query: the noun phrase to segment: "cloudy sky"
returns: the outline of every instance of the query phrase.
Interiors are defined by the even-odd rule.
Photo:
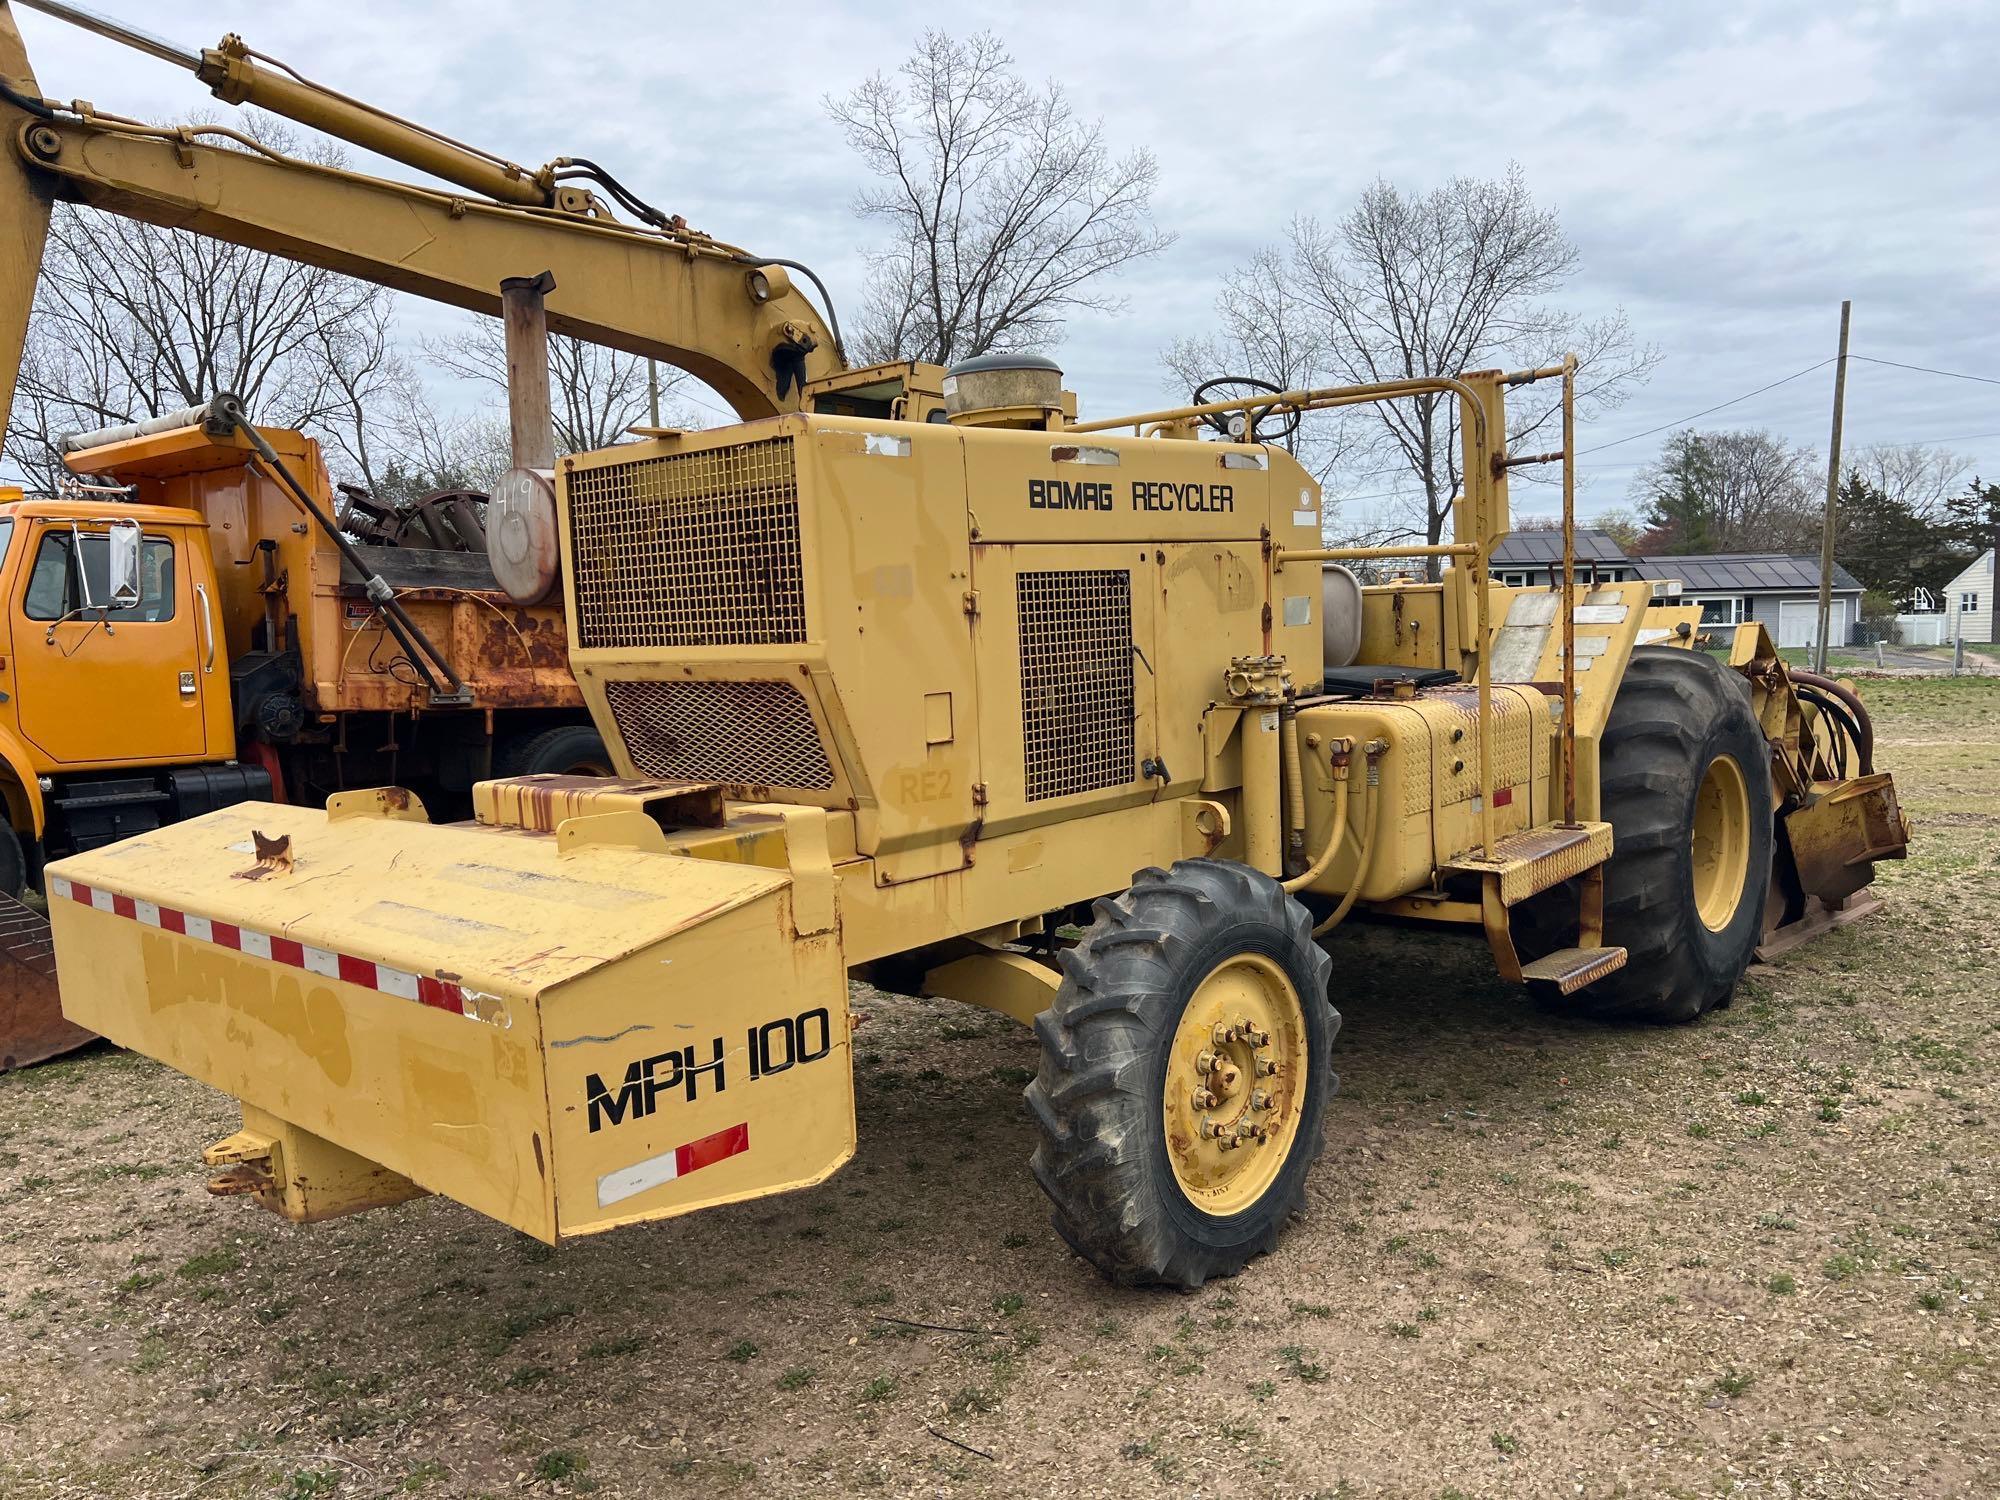
[[[1302,212],[1336,218],[1376,174],[1418,191],[1454,174],[1496,176],[1517,160],[1537,198],[1559,210],[1583,263],[1565,303],[1588,315],[1618,306],[1664,357],[1647,388],[1583,432],[1584,510],[1618,504],[1659,437],[1619,443],[1808,368],[1834,353],[1840,299],[1853,298],[1855,353],[2000,380],[2000,157],[1991,64],[2000,40],[2000,8],[1989,3],[1536,5],[1337,3],[1191,9],[1175,20],[1159,5],[704,4],[498,0],[260,0],[94,0],[96,8],[195,48],[234,30],[324,82],[531,164],[562,154],[596,158],[667,210],[750,248],[809,261],[857,314],[866,230],[849,212],[859,170],[819,101],[899,62],[927,23],[1000,34],[1029,77],[1061,79],[1081,113],[1102,117],[1114,147],[1147,146],[1161,162],[1156,219],[1181,237],[1169,252],[1123,277],[1124,314],[1075,321],[1059,354],[1087,414],[1106,415],[1178,399],[1157,355],[1177,335],[1208,330],[1217,280]],[[2000,386],[1856,362],[1849,372],[1847,441],[1946,443],[1988,475],[2000,475]],[[216,105],[190,76],[17,8],[43,93],[153,118]],[[1831,396],[1831,366],[1705,418],[1703,425],[1765,426],[1823,451]],[[408,301],[402,317],[413,334],[463,317]],[[1377,506],[1358,482],[1351,516]]]

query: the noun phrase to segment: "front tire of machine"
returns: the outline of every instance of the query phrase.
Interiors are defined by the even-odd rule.
[[[1069,1245],[1116,1282],[1197,1288],[1212,1277],[1236,1275],[1252,1257],[1272,1250],[1292,1214],[1303,1208],[1306,1173],[1321,1151],[1324,1107],[1338,1085],[1329,1061],[1340,1018],[1326,999],[1331,961],[1311,940],[1311,918],[1275,881],[1240,864],[1187,859],[1166,870],[1142,870],[1124,895],[1095,902],[1093,924],[1077,947],[1062,955],[1064,978],[1056,1000],[1035,1022],[1042,1051],[1040,1070],[1025,1093],[1040,1134],[1032,1171],[1056,1207],[1051,1222]],[[1208,1086],[1224,1092],[1207,1107],[1191,1104]],[[1222,1134],[1201,1137],[1203,1121]],[[1223,1035],[1245,1021],[1241,1036]]]
[[[1601,816],[1612,825],[1615,846],[1606,867],[1605,941],[1628,949],[1627,966],[1558,1003],[1564,1010],[1608,1021],[1674,1024],[1690,1021],[1731,997],[1761,938],[1772,869],[1774,829],[1770,790],[1770,754],[1741,677],[1704,653],[1670,647],[1636,647],[1606,723],[1600,753]],[[1530,953],[1551,951],[1573,941],[1576,923],[1575,887],[1562,886],[1516,909],[1522,947]]]
[[[18,833],[10,824],[0,823],[0,892],[18,898],[27,892],[29,879],[29,867],[25,849]]]

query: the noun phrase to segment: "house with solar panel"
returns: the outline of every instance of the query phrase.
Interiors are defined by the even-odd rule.
[[[1806,647],[1816,644],[1821,560],[1815,555],[1768,553],[1728,553],[1631,556],[1603,531],[1577,528],[1577,570],[1581,579],[1679,581],[1681,602],[1701,605],[1704,625],[1723,628],[1750,621],[1762,621],[1777,646]],[[1505,586],[1545,587],[1561,575],[1561,532],[1517,531],[1504,538],[1492,553],[1492,575]],[[1833,573],[1828,645],[1851,645],[1861,618],[1862,584],[1836,562]]]
[[[1491,555],[1490,570],[1492,578],[1508,588],[1548,587],[1559,578],[1562,566],[1562,539],[1560,530],[1526,530],[1513,532],[1503,537]],[[1622,582],[1635,577],[1634,564],[1612,536],[1600,530],[1578,526],[1575,531],[1576,565],[1580,582]]]

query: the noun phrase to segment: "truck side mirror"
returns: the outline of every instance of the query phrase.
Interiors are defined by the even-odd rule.
[[[108,607],[112,609],[134,609],[141,603],[140,573],[141,531],[136,521],[113,521],[108,530],[107,578],[108,582]]]

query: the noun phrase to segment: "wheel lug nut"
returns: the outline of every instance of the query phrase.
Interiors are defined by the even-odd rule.
[[[1251,1099],[1252,1108],[1260,1111],[1269,1110],[1272,1105],[1271,1095],[1262,1090],[1253,1091]]]
[[[1206,1074],[1212,1072],[1217,1064],[1217,1056],[1214,1051],[1204,1050],[1198,1056],[1196,1060],[1196,1069],[1199,1073]]]
[[[1205,1110],[1214,1107],[1216,1100],[1212,1092],[1205,1088],[1198,1088],[1193,1091],[1192,1098],[1192,1107],[1198,1110]]]
[[[1277,1073],[1277,1065],[1275,1061],[1260,1055],[1255,1061],[1256,1075],[1262,1077],[1272,1077]]]
[[[1218,1022],[1212,1029],[1211,1038],[1213,1048],[1218,1051],[1227,1046],[1235,1037],[1234,1030]]]

